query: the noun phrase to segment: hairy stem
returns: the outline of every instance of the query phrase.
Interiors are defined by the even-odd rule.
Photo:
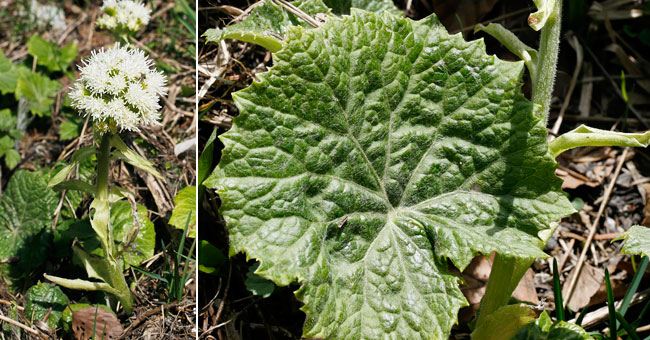
[[[118,298],[122,304],[126,313],[131,315],[133,301],[129,288],[123,275],[121,265],[116,258],[114,243],[112,235],[112,229],[110,225],[109,181],[109,173],[111,142],[112,134],[109,131],[102,136],[97,157],[97,172],[96,187],[97,195],[95,200],[92,204],[95,210],[91,223],[101,241],[102,246],[104,253],[104,259],[108,266],[109,277],[103,279],[120,294],[114,293]]]
[[[97,176],[96,181],[97,191],[97,195],[96,199],[100,201],[108,201],[108,193],[109,191],[108,180],[110,157],[110,150],[111,146],[110,142],[112,133],[106,132],[102,137],[99,150],[97,157]]]
[[[556,0],[553,13],[549,18],[542,29],[540,44],[538,55],[537,78],[534,82],[532,98],[532,102],[538,106],[538,116],[544,119],[545,125],[547,124],[556,72],[557,62],[559,50],[561,23],[561,14],[562,0]]]

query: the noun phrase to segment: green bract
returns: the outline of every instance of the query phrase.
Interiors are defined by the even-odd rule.
[[[446,258],[462,270],[476,254],[496,253],[526,259],[544,257],[538,232],[549,229],[550,223],[574,211],[553,172],[556,165],[549,152],[543,120],[533,115],[531,104],[520,94],[522,62],[506,62],[486,54],[483,41],[465,42],[460,35],[450,36],[434,15],[417,22],[386,13],[382,15],[353,9],[351,16],[332,18],[316,29],[289,28],[283,49],[274,55],[274,66],[249,88],[232,95],[241,112],[232,129],[221,137],[225,147],[219,166],[205,183],[218,189],[223,201],[221,210],[228,223],[232,254],[241,251],[262,262],[256,273],[283,286],[296,281],[302,285],[297,295],[303,302],[307,318],[304,329],[305,337],[335,339],[446,339],[460,307],[467,304],[458,287],[458,278],[448,272]]]

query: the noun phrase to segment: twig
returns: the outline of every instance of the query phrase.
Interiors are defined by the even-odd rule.
[[[609,313],[608,306],[604,306],[594,311],[587,313],[584,318],[581,326],[585,329],[595,325],[602,320],[608,317]],[[650,288],[645,290],[634,294],[630,302],[630,306],[635,305],[649,298],[650,296]],[[619,308],[622,303],[622,300],[615,302],[615,307]],[[576,323],[577,317],[569,321],[569,323]]]
[[[2,315],[0,315],[0,320],[21,328],[33,334],[42,338],[43,339],[48,340],[48,337],[38,331],[27,326],[12,319],[6,317]]]
[[[624,99],[623,95],[621,91],[616,83],[611,77],[607,71],[604,67],[600,62],[597,57],[594,53],[588,46],[583,44],[585,48],[592,58],[594,63],[595,63],[608,80],[614,89],[619,98]],[[646,129],[650,129],[650,125],[646,122],[642,115],[635,109],[631,103],[627,103],[629,109]]]
[[[173,302],[153,308],[142,314],[132,323],[128,327],[116,340],[120,340],[125,338],[129,333],[143,322],[149,317],[160,312],[162,312],[166,309],[171,309],[176,308],[180,306],[184,306],[182,302]]]
[[[626,157],[629,151],[629,147],[625,147],[622,155],[604,195],[595,219],[593,220],[590,228],[589,235],[584,245],[580,256],[575,268],[575,274],[570,282],[567,294],[564,301],[564,306],[567,306],[574,292],[575,286],[586,257],[586,253],[589,251],[591,242],[594,238],[597,229],[598,223],[604,211],[617,180],[619,174],[626,159]]]

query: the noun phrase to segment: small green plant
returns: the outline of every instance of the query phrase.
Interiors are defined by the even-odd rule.
[[[83,263],[89,278],[99,280],[95,281],[76,279],[72,280],[48,275],[44,275],[47,279],[61,286],[73,289],[105,291],[116,296],[122,304],[126,313],[130,314],[132,309],[132,296],[123,274],[122,256],[136,237],[139,228],[133,228],[126,232],[116,246],[111,218],[111,206],[126,198],[133,202],[133,195],[127,191],[118,187],[109,185],[109,167],[111,158],[119,158],[157,177],[162,177],[153,167],[152,163],[140,156],[123,142],[118,133],[125,130],[137,130],[140,124],[146,125],[157,121],[159,108],[158,95],[164,95],[166,79],[164,75],[152,68],[153,63],[139,50],[122,47],[118,44],[107,50],[95,51],[90,59],[86,60],[81,70],[81,76],[72,89],[70,95],[73,105],[84,115],[90,116],[94,124],[94,130],[99,140],[99,147],[91,146],[82,148],[72,155],[71,162],[52,178],[48,185],[58,190],[77,190],[95,197],[90,207],[93,211],[90,223],[101,244],[101,257],[90,253],[78,244],[73,245],[74,253]],[[94,155],[97,159],[95,185],[79,180],[66,180],[77,164]]]
[[[190,210],[188,214],[178,247],[175,251],[175,254],[168,254],[164,241],[162,241],[163,257],[164,264],[162,270],[162,275],[156,274],[134,265],[132,267],[143,274],[155,279],[166,284],[167,288],[165,294],[167,302],[183,300],[185,284],[191,279],[194,274],[196,266],[196,260],[194,257],[194,252],[196,244],[196,240],[194,236],[190,236],[193,240],[189,250],[185,253],[185,245],[192,226],[191,222],[194,211]],[[177,206],[174,211],[179,208]],[[179,210],[185,210],[184,208]]]
[[[217,189],[222,200],[221,211],[226,220],[233,254],[241,251],[261,262],[255,273],[282,286],[298,281],[302,287],[296,292],[306,314],[304,337],[334,339],[447,339],[460,307],[468,305],[458,287],[458,278],[449,272],[447,260],[462,271],[475,255],[497,254],[472,334],[474,340],[510,339],[526,326],[539,335],[534,339],[589,339],[581,327],[563,322],[552,324],[546,313],[538,321],[528,305],[508,305],[513,291],[534,259],[548,257],[541,249],[556,228],[559,219],[575,212],[554,174],[557,154],[581,146],[649,146],[650,133],[624,134],[581,126],[549,142],[546,128],[556,68],[561,24],[561,0],[535,0],[538,10],[528,18],[532,29],[541,30],[539,51],[528,46],[500,25],[478,26],[501,42],[524,62],[506,62],[486,54],[483,41],[465,42],[461,35],[449,35],[434,15],[416,22],[384,11],[380,14],[351,8],[350,2],[331,1],[326,4],[349,16],[336,17],[320,0],[292,2],[266,0],[241,23],[204,33],[209,42],[232,37],[261,45],[273,52],[274,65],[249,87],[232,95],[241,112],[230,131],[220,137],[225,147],[219,165],[203,184]],[[524,66],[529,69],[533,86],[532,101],[523,98],[520,89]]]

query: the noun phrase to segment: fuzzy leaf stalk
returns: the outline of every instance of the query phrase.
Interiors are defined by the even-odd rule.
[[[158,96],[166,95],[166,78],[161,72],[156,70],[153,61],[147,58],[143,51],[117,44],[106,50],[94,51],[89,59],[85,60],[80,70],[82,75],[73,86],[69,95],[73,105],[83,116],[90,116],[99,145],[81,148],[71,156],[71,162],[52,178],[48,185],[59,190],[78,190],[91,195],[94,199],[91,205],[91,225],[101,244],[102,256],[91,254],[77,244],[73,245],[74,253],[83,264],[90,280],[69,279],[45,275],[48,280],[66,288],[92,291],[103,291],[114,295],[118,298],[127,314],[131,314],[133,301],[130,290],[123,275],[122,254],[135,237],[134,233],[126,234],[122,240],[114,240],[110,219],[110,210],[111,204],[126,198],[133,202],[133,195],[125,189],[109,185],[109,170],[111,158],[120,159],[157,177],[162,177],[154,168],[152,163],[139,155],[125,144],[119,136],[120,131],[138,131],[138,126],[153,124],[158,121],[160,108]],[[75,179],[68,180],[69,175],[76,165],[94,155],[97,159],[96,178],[94,185]]]

